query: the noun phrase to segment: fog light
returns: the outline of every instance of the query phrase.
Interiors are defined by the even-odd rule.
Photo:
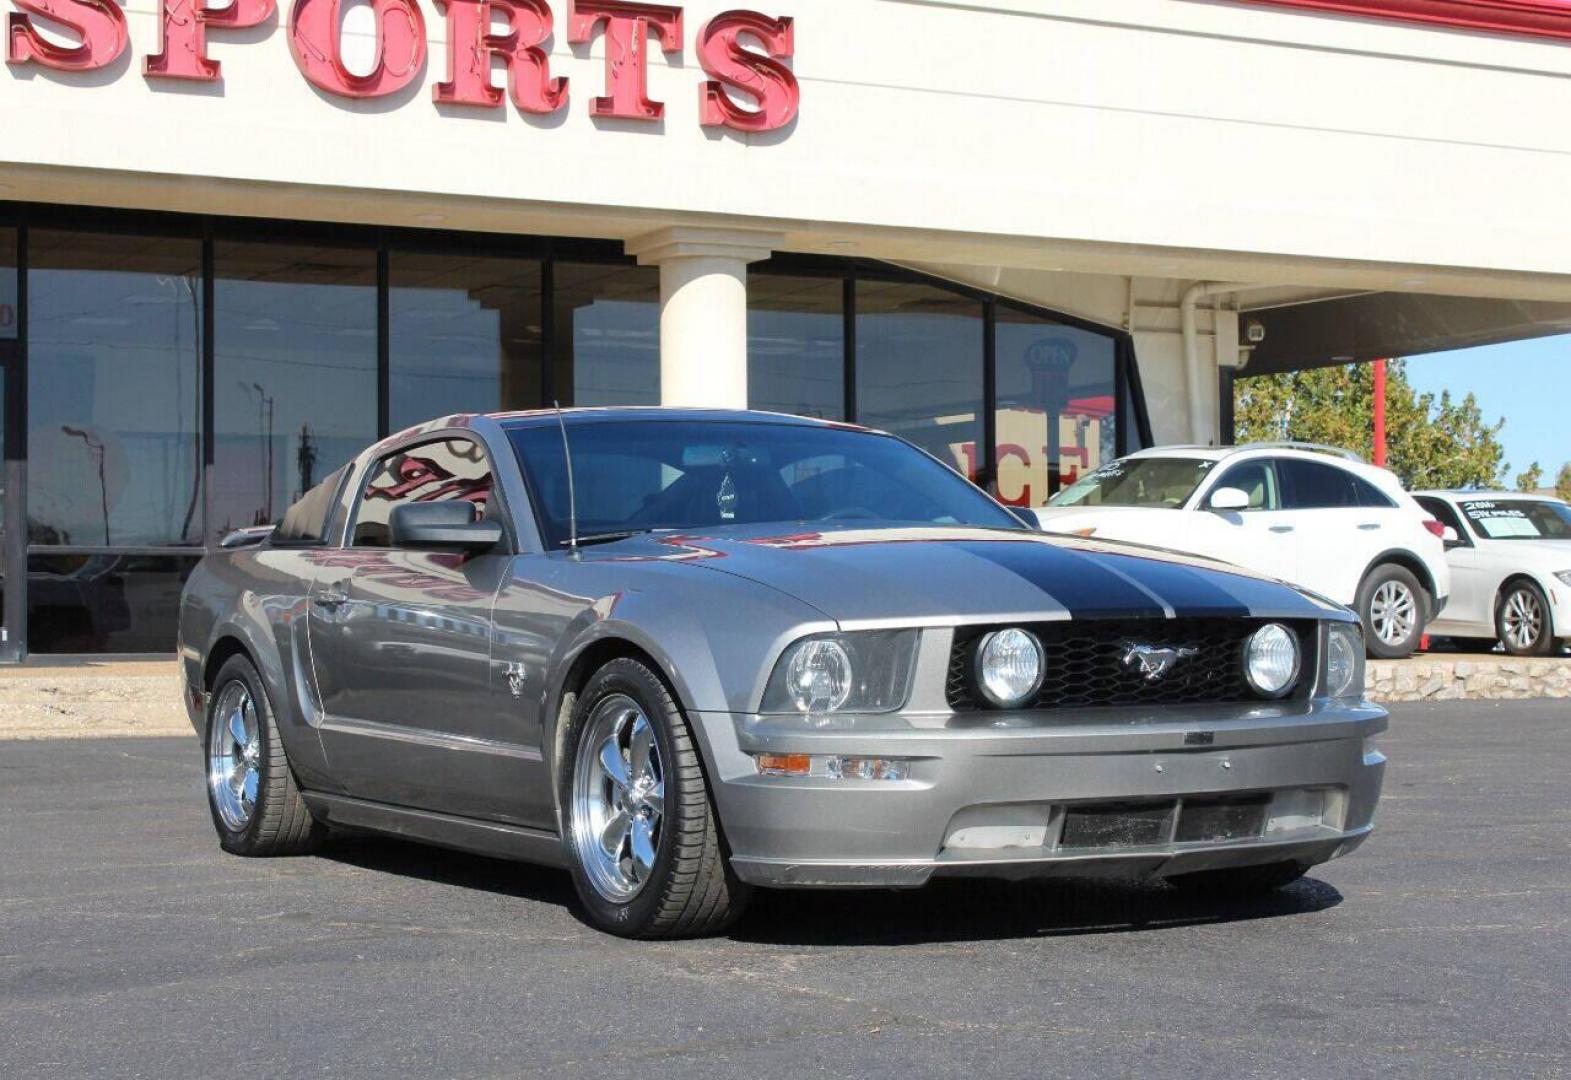
[[[755,755],[755,764],[759,775],[781,777],[810,777],[826,779],[891,780],[899,781],[910,779],[910,759],[890,759],[847,756],[763,753]]]
[[[1010,628],[985,635],[977,651],[977,673],[979,685],[985,697],[997,707],[1014,708],[1023,705],[1041,686],[1044,675],[1044,653],[1040,642],[1033,634],[1018,628]]]
[[[1244,668],[1248,684],[1261,696],[1271,698],[1282,697],[1291,690],[1299,674],[1300,655],[1297,637],[1292,631],[1282,625],[1273,623],[1262,627],[1245,642]]]

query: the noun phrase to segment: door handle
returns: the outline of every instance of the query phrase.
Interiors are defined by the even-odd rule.
[[[1269,531],[1280,534],[1285,534],[1295,532],[1295,527],[1290,525],[1276,525],[1270,527]]]
[[[1378,523],[1362,523],[1358,525],[1359,530],[1364,531],[1375,531],[1381,529],[1382,526]]]
[[[346,585],[341,584],[330,586],[316,593],[313,599],[315,603],[326,608],[336,608],[348,602],[349,597]]]

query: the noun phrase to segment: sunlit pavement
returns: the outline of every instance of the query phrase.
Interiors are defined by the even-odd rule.
[[[1557,1076],[1571,1072],[1571,780],[1571,706],[1534,703],[1398,706],[1384,748],[1392,760],[1378,832],[1366,848],[1266,902],[1217,908],[1161,888],[951,883],[913,894],[766,894],[728,939],[647,945],[602,937],[578,921],[565,874],[383,841],[342,840],[323,857],[247,862],[220,853],[207,817],[194,738],[0,742],[0,1076],[355,1076],[917,1076],[1020,1077],[1052,1075]]]

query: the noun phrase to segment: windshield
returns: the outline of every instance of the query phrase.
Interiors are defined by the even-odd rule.
[[[1458,503],[1470,527],[1478,537],[1493,540],[1516,540],[1571,539],[1571,517],[1567,517],[1566,508],[1547,501],[1515,500],[1473,500]]]
[[[1136,458],[1114,461],[1083,477],[1049,501],[1050,507],[1087,506],[1114,506],[1164,508],[1181,508],[1216,465],[1215,461],[1190,458]]]
[[[838,428],[732,421],[650,420],[569,422],[579,539],[661,530],[687,531],[736,524],[805,524],[852,521],[1023,528],[1021,522],[952,470],[894,437]],[[532,424],[507,430],[534,495],[549,544],[560,548],[569,541],[569,502],[562,433],[557,425]]]

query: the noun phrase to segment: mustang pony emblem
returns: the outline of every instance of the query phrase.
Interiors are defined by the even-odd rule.
[[[1181,660],[1197,656],[1200,650],[1191,647],[1169,648],[1131,642],[1125,642],[1122,663],[1125,667],[1134,668],[1149,682],[1156,682],[1165,677]]]

